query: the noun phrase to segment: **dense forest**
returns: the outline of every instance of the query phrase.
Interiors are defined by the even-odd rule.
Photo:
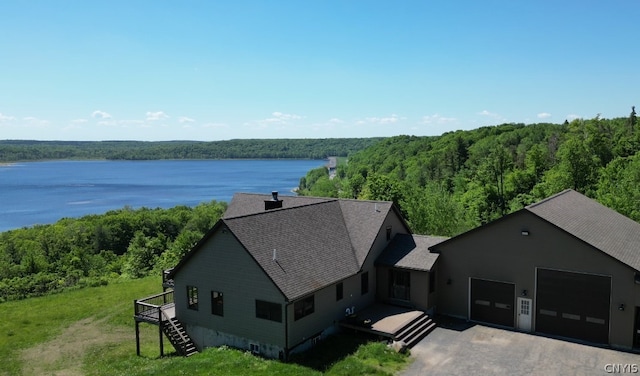
[[[563,124],[505,124],[466,131],[449,132],[437,137],[398,136],[384,140],[348,158],[348,163],[339,165],[337,176],[331,180],[324,169],[311,170],[300,182],[299,193],[307,195],[369,199],[392,200],[397,204],[416,233],[452,236],[493,220],[565,189],[574,189],[635,220],[640,222],[640,130],[638,130],[635,108],[627,118],[603,119],[598,116],[589,120],[579,119]]]
[[[299,194],[307,195],[395,201],[414,231],[419,234],[455,235],[490,221],[567,188],[575,189],[640,222],[640,139],[635,110],[627,118],[575,120],[564,124],[505,124],[429,137],[401,136],[383,139],[319,140],[267,140],[256,150],[249,150],[254,140],[230,141],[230,148],[247,157],[274,157],[289,143],[290,158],[310,158],[349,154],[348,158],[339,158],[337,175],[331,179],[325,167],[312,170],[300,179]],[[171,209],[127,208],[79,218],[65,218],[54,224],[37,226],[0,233],[0,302],[86,286],[104,284],[119,278],[138,278],[171,267],[208,231],[224,212],[227,203],[213,201],[193,207],[179,206]],[[18,155],[2,154],[4,160],[23,160],[53,158],[151,158],[155,155],[165,158],[178,158],[176,152],[186,147],[184,158],[204,157],[207,143],[156,143],[116,142],[94,143],[57,142],[49,143],[6,141],[0,143],[0,150],[19,150]],[[305,157],[292,150],[302,150],[305,145],[316,145]]]
[[[213,226],[226,210],[226,203],[213,201],[195,207],[179,206],[169,209],[137,209],[125,208],[108,212],[102,215],[91,215],[79,218],[65,218],[53,224],[18,229],[0,233],[0,302],[25,298],[79,287],[100,285],[119,278],[137,278],[175,266],[182,256]]]
[[[146,160],[175,159],[282,159],[323,159],[329,156],[346,156],[356,151],[364,149],[381,140],[380,138],[350,138],[340,139],[238,139],[223,141],[204,142],[190,141],[166,141],[158,142],[124,141],[46,141],[0,140],[0,162],[30,161],[37,160],[66,159]]]

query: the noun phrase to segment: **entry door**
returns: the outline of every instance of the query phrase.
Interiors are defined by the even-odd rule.
[[[517,314],[518,326],[519,330],[527,332],[531,331],[532,313],[532,300],[530,299],[518,297],[517,302],[518,309],[517,307],[518,316]]]
[[[406,300],[406,301],[410,300],[410,272],[408,271],[393,269],[389,269],[389,296],[393,299]]]

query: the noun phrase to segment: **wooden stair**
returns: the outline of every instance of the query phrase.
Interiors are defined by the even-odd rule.
[[[175,318],[171,318],[171,319],[163,321],[162,330],[178,353],[183,356],[188,357],[194,354],[198,353],[198,349],[186,332],[181,322]]]
[[[437,327],[436,324],[426,313],[423,313],[393,334],[393,339],[396,341],[401,341],[405,343],[407,347],[411,348]]]

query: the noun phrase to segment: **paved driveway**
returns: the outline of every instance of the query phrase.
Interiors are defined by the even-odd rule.
[[[463,327],[452,325],[448,327],[438,327],[411,350],[412,356],[417,358],[403,374],[407,376],[438,375],[594,375],[621,374],[640,374],[640,355],[600,348],[511,331],[476,325]]]

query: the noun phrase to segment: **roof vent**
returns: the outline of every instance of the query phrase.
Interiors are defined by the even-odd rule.
[[[278,192],[276,191],[272,191],[272,199],[270,200],[266,200],[264,201],[265,205],[265,210],[271,210],[273,209],[282,208],[282,203],[283,201],[278,198]]]

